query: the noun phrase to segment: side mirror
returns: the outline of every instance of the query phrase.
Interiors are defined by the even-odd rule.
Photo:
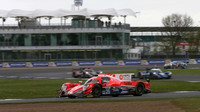
[[[82,81],[79,81],[79,84],[82,84]]]
[[[148,82],[150,82],[150,79],[148,78],[145,80]]]

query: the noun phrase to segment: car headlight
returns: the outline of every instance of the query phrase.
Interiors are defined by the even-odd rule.
[[[83,86],[83,91],[84,91],[90,86],[88,84]]]
[[[172,75],[172,72],[168,72],[168,75]]]
[[[85,72],[85,74],[89,74],[89,72]]]
[[[65,91],[67,89],[67,85],[63,84],[61,88],[62,91]]]

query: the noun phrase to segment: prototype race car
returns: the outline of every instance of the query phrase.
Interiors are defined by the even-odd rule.
[[[72,77],[77,78],[89,78],[95,76],[96,76],[101,73],[104,73],[101,71],[95,71],[94,69],[90,68],[78,68],[80,69],[76,69],[72,70]]]
[[[136,80],[138,81],[131,81],[131,75],[129,74],[100,74],[99,76],[90,78],[82,85],[78,83],[64,83],[61,88],[60,90],[60,94],[61,98],[63,96],[71,98],[80,97],[99,97],[103,95],[111,95],[115,97],[116,97],[119,95],[128,95],[140,96],[146,93],[150,93],[150,81],[148,80],[144,82],[145,81]]]
[[[187,63],[180,61],[174,61],[172,62],[171,62],[167,64],[164,65],[164,69],[175,69],[180,68],[184,69],[187,68]]]
[[[153,68],[151,69],[147,68],[146,71],[139,71],[137,75],[137,77],[141,79],[145,78],[156,79],[170,79],[172,76],[172,72],[168,71],[163,73],[161,69],[157,68]]]

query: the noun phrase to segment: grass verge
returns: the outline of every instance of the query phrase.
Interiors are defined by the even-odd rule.
[[[181,108],[187,112],[200,112],[200,97],[193,97],[191,98],[178,98],[171,100],[172,103],[177,106]]]
[[[0,90],[1,96],[0,94],[0,99],[4,99],[23,98],[33,98],[50,97],[54,97],[58,96],[57,91],[61,86],[64,82],[77,82],[80,80],[53,80],[39,79],[41,80],[31,79],[27,80],[23,79],[17,79],[19,80],[13,79],[1,79],[0,82]],[[151,83],[151,89],[153,93],[165,92],[180,91],[200,91],[200,82],[194,82],[196,83],[191,82],[179,81],[174,81],[156,80],[152,80]],[[83,82],[86,80],[82,80]]]

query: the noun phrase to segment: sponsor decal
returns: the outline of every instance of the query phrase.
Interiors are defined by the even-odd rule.
[[[122,80],[123,80],[123,75],[119,75],[119,79]]]
[[[118,65],[118,61],[101,61],[102,65]]]
[[[134,76],[134,73],[125,73],[123,74],[114,74],[113,78],[114,77],[115,77],[119,80],[127,81],[131,81],[132,79],[131,78],[133,74]]]

